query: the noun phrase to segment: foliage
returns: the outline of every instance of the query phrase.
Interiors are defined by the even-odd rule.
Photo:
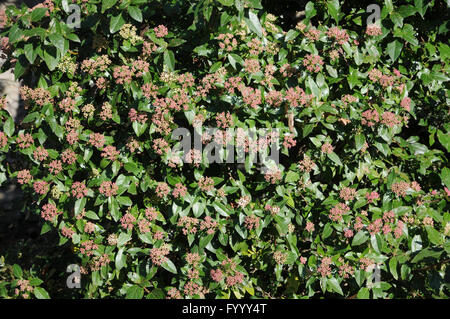
[[[307,2],[304,20],[285,32],[278,24],[279,18],[267,12],[258,0],[151,1],[131,0],[74,1],[81,7],[81,27],[68,27],[69,1],[53,0],[32,9],[8,7],[1,41],[7,56],[3,71],[13,67],[16,77],[24,80],[21,94],[27,106],[27,116],[16,126],[5,110],[1,113],[0,181],[15,177],[27,194],[26,208],[45,219],[41,233],[58,231],[60,245],[70,245],[82,268],[81,297],[142,298],[299,298],[340,296],[350,298],[448,297],[448,264],[450,221],[447,202],[450,195],[448,96],[449,47],[444,41],[448,30],[446,20],[435,19],[422,29],[427,17],[443,11],[443,1],[386,1],[381,4],[381,27],[366,24],[366,8],[342,6],[338,0]],[[211,136],[201,136],[226,144],[221,137],[225,129],[266,128],[280,133],[257,140],[242,134],[243,141],[227,141],[244,147],[247,157],[245,163],[228,163],[225,152],[219,153],[223,163],[208,163],[205,150],[201,162],[183,161],[175,150],[181,142],[171,134],[178,128],[186,128],[193,136],[203,125],[220,129]],[[251,161],[258,148],[267,148],[268,139],[279,143],[280,163],[266,170]],[[21,167],[8,170],[5,155],[14,156]],[[380,270],[381,282],[370,284],[375,265]]]

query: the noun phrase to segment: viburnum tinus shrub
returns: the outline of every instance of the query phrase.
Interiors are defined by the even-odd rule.
[[[58,231],[61,245],[70,245],[79,259],[82,297],[175,298],[293,298],[337,296],[367,298],[389,298],[411,296],[447,296],[449,220],[448,124],[436,124],[432,135],[418,136],[407,127],[417,122],[417,112],[424,96],[431,95],[440,101],[448,101],[448,46],[430,36],[427,48],[436,54],[430,61],[415,52],[421,50],[414,28],[406,19],[416,14],[423,17],[429,5],[396,7],[387,0],[378,23],[368,25],[360,18],[366,7],[342,13],[338,1],[307,3],[304,20],[286,32],[277,25],[277,17],[264,11],[258,1],[203,1],[171,7],[161,2],[104,0],[100,1],[48,1],[32,9],[10,7],[1,15],[3,52],[7,55],[3,70],[13,67],[16,77],[24,80],[20,92],[28,114],[16,126],[2,110],[3,151],[14,155],[22,166],[7,173],[28,193],[27,209],[38,213],[45,223],[41,232]],[[417,57],[420,71],[409,68],[411,57]],[[79,10],[79,25],[73,15],[73,3]]]

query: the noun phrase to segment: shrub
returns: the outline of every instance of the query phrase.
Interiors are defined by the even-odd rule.
[[[277,25],[279,18],[265,11],[258,1],[199,1],[194,4],[133,0],[73,1],[81,10],[81,25],[69,27],[69,1],[47,1],[33,9],[9,7],[3,20],[2,44],[7,57],[3,69],[14,67],[15,76],[23,80],[21,95],[28,113],[18,125],[2,110],[1,159],[11,154],[21,166],[8,172],[28,195],[27,209],[43,217],[42,233],[58,230],[61,245],[71,245],[81,267],[81,297],[172,298],[240,298],[245,297],[294,298],[332,296],[375,298],[448,296],[448,279],[449,225],[448,200],[450,184],[448,162],[448,85],[449,47],[441,41],[446,24],[434,26],[423,39],[417,32],[426,14],[439,9],[440,3],[423,5],[422,1],[403,1],[401,6],[386,0],[381,13],[381,24],[366,24],[366,7],[342,13],[339,1],[308,2],[304,19],[287,32]],[[246,158],[229,158],[230,151],[217,145],[236,147]],[[432,99],[440,119],[424,113]],[[198,150],[201,143],[216,147],[214,152]],[[382,282],[370,283],[374,272]],[[268,135],[249,133],[263,128]],[[7,180],[4,164],[0,180]],[[272,154],[269,160],[259,154],[265,152]],[[191,139],[201,141],[193,146]]]

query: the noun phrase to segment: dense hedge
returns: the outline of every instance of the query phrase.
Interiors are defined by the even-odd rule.
[[[59,234],[58,245],[71,247],[74,255],[66,263],[81,265],[81,288],[70,291],[78,297],[147,298],[298,298],[342,296],[364,298],[448,297],[450,216],[447,205],[450,194],[448,80],[450,49],[445,42],[448,30],[445,1],[377,1],[382,11],[377,24],[366,24],[370,14],[358,1],[311,1],[297,9],[305,14],[292,28],[292,17],[277,17],[281,5],[239,0],[162,1],[126,0],[73,1],[80,9],[80,26],[69,26],[74,8],[68,0],[48,0],[32,9],[10,7],[0,14],[1,44],[6,57],[3,70],[13,67],[15,75],[23,81],[21,92],[27,116],[16,124],[6,111],[6,99],[1,98],[0,181],[16,180],[25,193],[24,207],[42,218],[42,236],[50,231]],[[44,298],[62,293],[46,282],[40,269],[22,270],[18,264],[3,267],[0,297]],[[181,153],[180,131],[203,142],[203,155],[193,143],[189,152]],[[245,156],[245,161],[229,160],[229,145]],[[265,161],[264,152],[280,156]],[[206,144],[216,147],[211,154]]]

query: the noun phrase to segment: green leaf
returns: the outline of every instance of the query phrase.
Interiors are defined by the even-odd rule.
[[[314,7],[314,2],[312,1],[310,1],[306,4],[305,9],[305,15],[307,20],[308,20],[315,16],[317,12],[315,8]]]
[[[218,0],[222,5],[226,6],[230,6],[234,5],[234,0]]]
[[[23,34],[23,30],[20,29],[18,24],[17,23],[13,25],[9,31],[9,43],[13,43],[12,44],[18,41],[22,38]]]
[[[13,267],[13,273],[16,278],[22,279],[23,275],[23,272],[20,266],[16,264],[14,264]]]
[[[450,169],[448,167],[444,167],[441,172],[440,176],[443,184],[448,188],[450,188]]]
[[[117,202],[121,205],[126,206],[132,206],[132,200],[127,196],[118,196],[117,198]]]
[[[299,34],[298,30],[292,29],[288,31],[285,36],[285,41],[287,42],[292,40],[296,38]]]
[[[332,227],[330,223],[327,223],[324,228],[322,232],[322,240],[326,239],[327,238],[331,235],[333,231]]]
[[[85,198],[87,197],[83,197],[76,200],[74,207],[74,212],[75,216],[79,215],[80,213],[84,208],[86,204],[87,199]]]
[[[429,238],[430,242],[436,245],[441,245],[443,242],[443,238],[442,236],[437,230],[430,226],[427,226],[425,227],[428,235],[428,240]]]
[[[152,299],[164,299],[166,296],[163,290],[159,288],[155,288],[149,295],[149,298]]]
[[[397,266],[398,261],[396,257],[394,256],[390,259],[389,264],[389,268],[391,273],[396,280],[398,279]]]
[[[420,261],[425,258],[431,258],[438,259],[440,256],[444,251],[443,249],[438,249],[426,248],[418,253],[412,260],[411,263],[416,263]]]
[[[400,54],[402,50],[403,45],[398,41],[396,40],[394,40],[387,45],[386,51],[393,62],[396,61]]]
[[[34,290],[34,295],[35,295],[37,299],[50,299],[50,297],[48,293],[44,288],[40,287],[35,287]]]
[[[110,198],[109,200],[108,198],[110,205],[109,203],[109,207],[110,213],[113,218],[113,220],[117,222],[121,217],[121,216],[118,203],[116,199],[114,198]]]
[[[122,253],[124,252],[124,248],[120,248],[118,252],[115,259],[115,266],[118,272],[119,270],[126,266],[126,256]]]
[[[135,20],[142,23],[143,19],[141,10],[137,7],[133,6],[128,6],[127,10],[130,16]]]
[[[24,52],[26,57],[31,64],[33,64],[37,56],[37,51],[35,51],[32,43],[26,43],[24,47]]]
[[[29,282],[30,284],[30,285],[34,286],[38,286],[44,282],[41,279],[37,278],[32,278],[32,280],[31,278]]]
[[[257,15],[250,10],[249,13],[249,19],[245,19],[246,22],[251,31],[255,32],[258,36],[262,38],[263,37],[262,28]]]
[[[365,141],[366,143],[365,136],[361,133],[357,133],[359,134],[355,135],[355,140],[356,150],[359,151],[361,150],[364,145]]]
[[[338,156],[335,152],[331,152],[333,153],[329,153],[328,152],[327,157],[330,159],[335,163],[340,166],[342,166],[342,162],[340,160]]]
[[[14,121],[12,117],[8,117],[8,118],[5,123],[3,128],[5,133],[10,137],[14,134],[15,129],[15,125]]]
[[[60,34],[59,33],[56,33],[49,35],[50,44],[51,42],[59,51],[62,57],[65,53],[65,41],[64,37]]]
[[[27,59],[24,54],[21,54],[18,58],[15,65],[14,71],[15,79],[18,80],[25,72],[29,64]]]
[[[214,236],[213,234],[209,234],[211,235],[204,236],[200,238],[199,244],[199,248],[202,249],[206,247],[210,242]]]
[[[228,217],[229,215],[227,207],[223,204],[219,202],[215,202],[214,201],[213,206],[217,212],[221,215],[225,217]]]
[[[337,24],[339,21],[339,13],[340,5],[338,0],[330,0],[332,1],[328,1],[327,4],[328,11],[333,18],[336,22]]]
[[[415,37],[414,35],[415,33],[413,26],[409,24],[405,24],[402,29],[395,29],[394,33],[394,37],[399,37],[414,45],[418,45],[418,41]]]
[[[174,71],[175,67],[175,59],[174,54],[171,50],[168,50],[164,51],[164,64],[167,68],[170,71]]]
[[[420,235],[418,234],[412,238],[411,245],[411,252],[413,253],[422,249],[422,239]]]
[[[126,298],[127,299],[142,299],[144,294],[144,290],[142,287],[135,285],[133,285],[127,289]]]
[[[319,98],[320,100],[321,95],[320,91],[314,80],[313,81],[312,77],[309,77],[308,80],[308,86],[315,97]]]
[[[411,5],[401,5],[397,10],[398,13],[404,18],[408,17],[415,14],[417,11],[415,7]]]
[[[298,181],[300,177],[300,175],[296,172],[292,171],[288,171],[285,178],[285,182],[289,183]]]
[[[437,136],[440,143],[446,148],[447,152],[450,152],[450,134],[448,133],[444,133],[440,130],[437,131]]]
[[[116,4],[118,0],[102,0],[102,7],[101,12],[103,13],[108,9],[112,7]]]
[[[369,299],[370,297],[370,292],[368,288],[367,287],[363,287],[358,291],[357,296],[357,298],[360,299]]]
[[[243,65],[244,62],[242,58],[236,54],[228,54],[228,60],[234,69],[236,70],[236,63],[240,63],[238,64]]]
[[[332,277],[334,278],[330,278],[327,280],[327,284],[331,290],[340,294],[341,295],[343,295],[343,292],[341,288],[339,283],[336,278]]]
[[[360,230],[354,237],[352,241],[352,246],[357,246],[362,244],[368,240],[368,236],[366,235],[364,231]]]
[[[33,10],[30,17],[32,22],[36,22],[42,19],[45,15],[48,9],[49,8],[37,8]]]
[[[171,260],[166,258],[166,260],[165,261],[161,263],[161,266],[168,271],[172,273],[177,274],[177,270],[175,266]]]
[[[330,65],[326,65],[326,68],[331,77],[336,78],[338,77],[338,73],[337,73],[336,69],[335,69],[331,66]]]
[[[118,237],[117,244],[118,247],[120,247],[124,245],[129,241],[131,240],[132,235],[128,233],[125,233],[121,232]]]
[[[50,47],[50,48],[43,50],[43,57],[46,64],[50,71],[54,71],[59,62],[59,60],[56,49],[54,47]]]
[[[115,33],[120,30],[121,27],[125,24],[125,20],[123,18],[121,13],[117,16],[112,16],[110,22],[110,33],[114,34]]]

